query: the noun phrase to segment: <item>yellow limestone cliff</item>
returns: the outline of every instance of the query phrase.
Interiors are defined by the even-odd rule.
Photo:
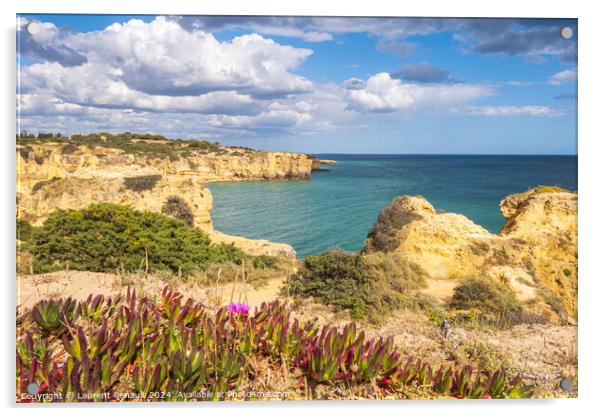
[[[381,212],[365,243],[364,253],[379,251],[396,253],[420,265],[430,277],[437,279],[457,279],[468,277],[489,276],[509,285],[522,301],[534,300],[538,288],[545,288],[560,296],[568,314],[575,315],[577,308],[577,194],[555,187],[538,187],[523,193],[507,196],[500,204],[501,210],[507,222],[499,234],[493,234],[462,215],[451,213],[437,213],[431,204],[422,197],[401,196],[397,198]]]
[[[221,148],[219,152],[187,151],[185,155],[154,157],[128,153],[116,148],[79,146],[68,144],[47,143],[17,146],[17,217],[40,226],[52,211],[59,209],[80,209],[93,203],[106,202],[128,205],[136,209],[160,212],[166,200],[172,196],[177,196],[184,200],[194,214],[194,225],[206,231],[215,242],[232,243],[250,255],[274,255],[283,254],[290,258],[295,258],[295,251],[290,245],[227,235],[213,229],[211,219],[212,195],[204,183],[214,181],[277,179],[307,179],[310,175],[312,162],[308,155],[294,153],[253,151],[249,149]],[[127,180],[137,180],[147,178],[153,185],[142,190],[127,186]]]

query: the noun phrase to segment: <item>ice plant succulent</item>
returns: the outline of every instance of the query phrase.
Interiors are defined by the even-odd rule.
[[[72,397],[81,400],[209,400],[228,399],[224,392],[242,389],[264,389],[273,372],[281,372],[283,379],[288,379],[295,398],[305,397],[306,383],[323,384],[326,388],[366,390],[378,385],[372,394],[404,397],[409,388],[431,397],[486,398],[519,398],[532,396],[532,388],[502,369],[489,373],[466,367],[442,367],[435,371],[430,364],[411,357],[402,357],[391,338],[369,338],[352,323],[340,328],[292,319],[288,305],[277,301],[263,304],[252,312],[246,303],[232,303],[214,312],[192,299],[184,300],[180,294],[165,288],[159,302],[137,297],[135,291],[113,298],[92,295],[85,301],[63,300],[43,301],[26,310],[17,312],[17,400],[26,401],[27,384],[35,382],[44,388],[43,400]],[[117,396],[134,388],[135,396]]]

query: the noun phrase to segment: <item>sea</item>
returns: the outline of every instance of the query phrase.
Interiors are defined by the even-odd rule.
[[[336,160],[337,165],[323,165],[328,171],[312,172],[310,180],[291,180],[212,183],[208,185],[213,195],[214,203],[212,216],[215,228],[225,233],[293,245],[299,259],[335,248],[347,251],[360,250],[380,211],[396,197],[402,195],[422,195],[438,210],[463,214],[474,222],[495,233],[506,223],[499,209],[499,202],[507,195],[520,192],[539,185],[554,185],[577,191],[577,156],[565,156],[435,155],[375,155],[321,154],[316,157]]]

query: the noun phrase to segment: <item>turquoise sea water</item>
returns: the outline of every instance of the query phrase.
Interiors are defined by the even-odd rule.
[[[398,195],[424,195],[437,209],[464,214],[476,223],[494,232],[498,232],[505,222],[498,208],[500,200],[509,194],[520,192],[538,185],[557,185],[577,191],[577,156],[442,156],[420,155],[330,155],[317,155],[324,159],[335,159],[338,165],[328,166],[329,172],[313,172],[310,180],[288,181],[262,181],[208,184],[214,197],[213,219],[215,228],[225,233],[291,244],[300,258],[336,247],[345,250],[358,251],[382,208],[386,206]]]

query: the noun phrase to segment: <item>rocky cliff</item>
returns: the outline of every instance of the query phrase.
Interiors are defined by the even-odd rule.
[[[499,234],[491,233],[462,215],[451,213],[437,213],[431,204],[422,197],[401,196],[397,198],[381,212],[365,243],[364,253],[379,251],[395,253],[419,264],[432,278],[447,279],[458,279],[466,277],[485,276],[497,279],[511,287],[522,301],[535,303],[543,288],[561,297],[565,312],[575,316],[577,308],[577,194],[556,187],[539,187],[523,193],[508,196],[499,204],[507,222]]]
[[[35,225],[41,225],[51,212],[57,209],[79,209],[97,202],[107,202],[128,205],[140,210],[160,212],[166,200],[172,196],[178,196],[186,203],[192,212],[194,225],[209,233],[213,240],[220,242],[233,243],[249,254],[254,255],[266,254],[271,255],[282,254],[294,258],[296,253],[289,245],[225,235],[213,229],[211,220],[212,198],[210,191],[203,183],[217,181],[275,179],[306,179],[310,176],[312,161],[306,154],[255,151],[248,149],[221,148],[217,151],[210,152],[192,149],[151,156],[109,147],[51,143],[32,143],[17,146],[17,218],[23,219]]]
[[[184,147],[176,152],[171,149],[163,155],[150,155],[138,152],[128,152],[117,148],[97,146],[91,148],[85,145],[47,143],[39,144],[21,145],[17,147],[17,172],[21,185],[27,187],[36,182],[59,177],[100,178],[119,178],[134,176],[159,174],[165,176],[175,175],[179,177],[187,176],[199,181],[208,182],[217,181],[276,179],[309,179],[313,162],[307,154],[258,151],[248,149],[222,148],[218,151],[211,152]]]

